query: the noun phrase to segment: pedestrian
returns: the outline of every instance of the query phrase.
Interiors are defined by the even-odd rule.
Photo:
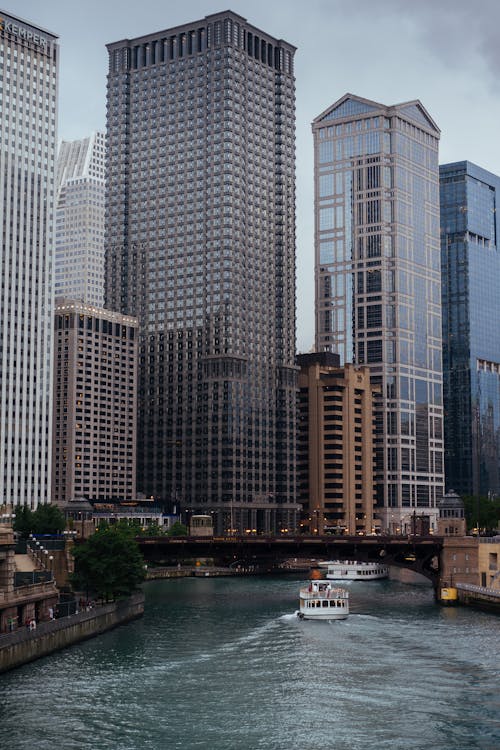
[[[49,607],[48,610],[48,612],[50,620],[53,620],[54,618],[54,611],[52,607]]]

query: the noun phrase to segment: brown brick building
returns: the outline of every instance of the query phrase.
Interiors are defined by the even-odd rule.
[[[352,534],[372,532],[377,525],[373,512],[374,502],[374,405],[375,389],[370,384],[369,367],[357,367],[351,364],[340,367],[338,356],[327,352],[299,355],[297,362],[300,367],[298,405],[298,462],[299,498],[304,510],[303,529],[320,534],[330,531]]]

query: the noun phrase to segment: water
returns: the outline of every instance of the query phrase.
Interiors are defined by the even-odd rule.
[[[498,750],[500,746],[500,666],[499,653],[500,617],[462,608],[446,610],[434,604],[431,589],[388,581],[350,584],[351,614],[347,620],[332,623],[300,621],[295,615],[301,578],[206,578],[151,582],[146,585],[146,614],[143,619],[0,677],[0,749],[151,750],[333,750]]]

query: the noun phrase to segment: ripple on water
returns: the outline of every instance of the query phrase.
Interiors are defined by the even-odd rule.
[[[295,617],[300,580],[254,578],[153,583],[147,585],[147,612],[142,620],[1,677],[3,690],[0,712],[0,746],[13,750],[73,747],[83,750],[161,750],[175,748],[209,750],[320,750],[327,747],[342,750],[423,750],[493,750],[500,746],[499,668],[492,656],[496,652],[500,630],[498,618],[462,609],[449,616],[433,603],[431,590],[389,582],[350,586],[351,616],[342,622],[305,622]]]

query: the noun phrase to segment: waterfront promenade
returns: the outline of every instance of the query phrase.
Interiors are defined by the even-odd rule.
[[[120,625],[142,616],[144,612],[144,596],[142,592],[138,592],[128,599],[95,605],[73,614],[53,620],[38,623],[35,629],[20,627],[14,631],[0,635],[0,674],[16,667],[105,632]]]

